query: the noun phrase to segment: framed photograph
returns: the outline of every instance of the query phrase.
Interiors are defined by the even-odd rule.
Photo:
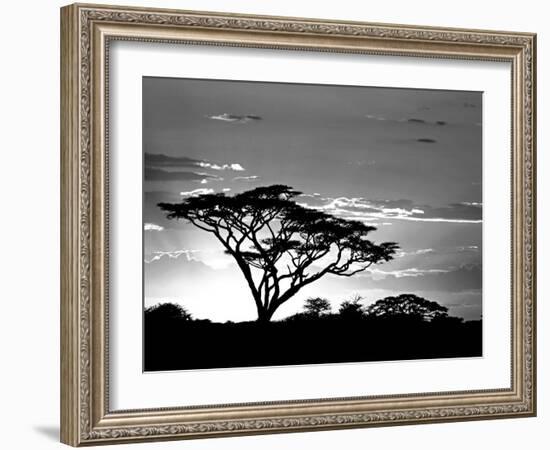
[[[62,316],[61,343],[61,441],[72,446],[160,440],[532,416],[536,413],[535,293],[536,229],[535,198],[535,35],[530,33],[458,29],[75,4],[61,9]]]

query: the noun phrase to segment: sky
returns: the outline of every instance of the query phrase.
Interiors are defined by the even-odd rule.
[[[410,89],[143,77],[143,152],[144,302],[146,307],[161,302],[181,303],[193,316],[221,322],[255,320],[256,309],[245,281],[231,256],[225,255],[220,243],[211,235],[182,220],[168,220],[156,204],[160,202],[178,202],[190,196],[216,192],[231,195],[260,186],[286,184],[303,193],[295,199],[299,204],[344,218],[362,221],[378,228],[368,236],[373,242],[394,241],[401,247],[392,261],[377,265],[351,278],[328,275],[307,287],[278,309],[273,318],[280,319],[301,310],[305,299],[316,295],[329,299],[335,312],[341,302],[359,294],[366,305],[385,297],[410,292],[449,307],[449,314],[479,320],[482,312],[482,92]]]

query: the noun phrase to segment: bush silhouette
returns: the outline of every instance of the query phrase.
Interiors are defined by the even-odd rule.
[[[355,320],[362,319],[366,317],[364,306],[359,303],[363,300],[361,296],[355,295],[352,299],[344,301],[340,306],[338,311],[340,316],[344,319],[351,320]]]
[[[371,317],[386,318],[397,318],[418,319],[426,321],[430,321],[439,318],[447,317],[448,308],[437,303],[412,294],[402,294],[398,296],[391,296],[377,301],[368,307],[366,311],[367,315]]]
[[[309,316],[315,317],[319,317],[320,315],[329,313],[331,309],[331,306],[328,300],[323,298],[317,297],[315,298],[310,298],[306,300],[304,307],[304,313]]]
[[[175,319],[192,320],[192,315],[181,305],[168,302],[169,303],[160,303],[150,307],[146,308],[144,312],[147,319],[152,319],[160,320],[171,319]]]

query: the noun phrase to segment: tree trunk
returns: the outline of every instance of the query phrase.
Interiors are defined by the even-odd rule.
[[[270,322],[274,312],[274,310],[271,311],[269,308],[267,308],[261,307],[263,308],[258,308],[258,315],[257,322],[261,322],[263,323]]]

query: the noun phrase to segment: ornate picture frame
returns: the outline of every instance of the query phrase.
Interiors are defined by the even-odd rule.
[[[531,416],[536,415],[536,185],[536,122],[535,111],[536,65],[536,35],[528,33],[426,27],[218,13],[75,4],[61,8],[61,438],[62,442],[74,446],[271,433]],[[203,406],[183,405],[150,409],[113,410],[110,406],[109,365],[109,228],[109,70],[110,45],[116,41],[127,41],[304,51],[365,55],[406,56],[415,58],[507,62],[511,68],[511,254],[511,330],[510,387],[493,389],[378,395],[299,400],[243,402]]]

